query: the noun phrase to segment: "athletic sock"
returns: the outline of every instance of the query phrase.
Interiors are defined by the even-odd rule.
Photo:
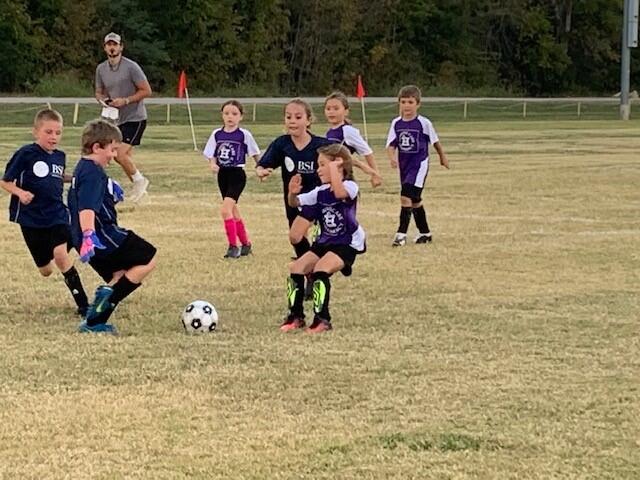
[[[330,321],[331,319],[329,311],[330,289],[331,291],[330,279],[329,281],[330,275],[328,272],[314,272],[312,276],[313,280],[313,297],[314,313],[321,318]]]
[[[144,177],[140,171],[139,170],[135,170],[137,171],[132,175],[132,181],[137,182],[135,181],[140,181],[144,179]]]
[[[423,205],[417,208],[413,208],[413,214],[416,226],[420,234],[429,234],[430,232],[429,227],[427,221],[426,212]]]
[[[70,269],[63,273],[64,281],[66,285],[71,293],[77,306],[81,309],[86,309],[88,306],[88,299],[83,287],[80,277],[74,265],[72,265]]]
[[[304,300],[304,282],[305,276],[302,274],[293,274],[293,272],[287,280],[287,298],[291,316],[295,316],[302,319],[304,316],[304,308],[303,304]]]
[[[237,234],[236,229],[236,223],[233,218],[224,220],[224,226],[229,246],[236,246],[236,238]]]
[[[235,225],[237,237],[238,239],[242,245],[246,245],[250,244],[250,243],[247,232],[244,225],[243,220],[238,218],[239,219],[235,219]]]
[[[412,207],[407,207],[401,206],[399,226],[397,232],[405,234],[407,233],[411,217]]]
[[[113,292],[109,299],[110,303],[114,305],[114,307],[118,305],[122,300],[128,296],[139,287],[141,286],[141,283],[134,283],[129,280],[124,274],[116,283],[113,287]]]

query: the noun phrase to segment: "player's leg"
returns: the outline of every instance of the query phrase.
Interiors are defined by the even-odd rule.
[[[65,242],[57,245],[53,250],[54,263],[63,275],[65,284],[71,293],[77,308],[77,313],[83,316],[86,315],[88,307],[88,299],[82,284],[79,274],[74,265],[73,261],[68,253],[68,244],[66,240]]]
[[[407,190],[407,186],[403,184],[400,200],[401,206],[399,220],[399,225],[393,241],[392,246],[404,246],[406,243],[406,237],[411,217],[412,207],[411,208],[412,202]]]
[[[53,272],[53,264],[52,266],[53,252],[52,247],[50,244],[48,229],[26,227],[21,225],[21,232],[26,245],[39,272],[44,277],[49,277]]]
[[[315,265],[312,276],[313,282],[313,298],[314,318],[313,322],[307,330],[310,333],[318,333],[332,329],[331,320],[329,309],[330,293],[331,289],[330,278],[332,274],[341,270],[345,267],[345,262],[337,253],[330,251],[323,255]]]
[[[280,330],[284,332],[305,327],[304,317],[305,319],[303,303],[304,301],[305,279],[305,275],[312,271],[319,258],[316,253],[309,251],[289,265],[290,276],[287,280],[287,296],[289,313],[280,326]]]
[[[132,202],[137,202],[143,197],[147,190],[149,182],[136,167],[132,159],[134,147],[139,145],[146,128],[146,120],[138,122],[127,122],[119,126],[122,134],[123,140],[118,149],[118,153],[116,160],[122,167],[130,179],[133,183],[133,189],[130,197]]]
[[[420,244],[424,244],[432,242],[432,235],[429,228],[426,212],[422,202],[419,198],[418,201],[414,201],[412,205],[412,209],[414,218],[418,233],[415,239],[415,243]]]
[[[237,245],[237,233],[236,224],[233,213],[236,202],[233,198],[226,196],[223,199],[220,210],[221,216],[223,220],[226,235],[228,242],[228,248],[224,258],[240,258],[240,249]]]

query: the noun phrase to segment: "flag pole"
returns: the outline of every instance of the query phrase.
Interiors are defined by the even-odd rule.
[[[198,151],[193,121],[189,98],[188,90],[185,86],[184,91],[185,95],[187,104],[187,107],[190,125],[192,136],[194,148],[194,151]]]
[[[365,97],[361,97],[360,100],[361,104],[363,121],[364,131],[365,140],[368,144],[368,139],[367,124],[365,111],[364,98]]]

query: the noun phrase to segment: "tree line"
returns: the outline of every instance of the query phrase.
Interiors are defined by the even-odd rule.
[[[415,83],[431,94],[439,95],[608,95],[618,91],[623,0],[174,0],[0,0],[0,92],[17,93],[71,94],[91,88],[96,64],[105,59],[101,39],[112,29],[123,36],[126,55],[142,65],[154,90],[173,94],[179,73],[183,68],[188,74],[190,92],[201,95],[323,95],[336,87],[353,94],[356,76],[363,75],[369,95],[392,95],[401,84]],[[632,55],[632,85],[640,69],[640,56],[635,49]]]

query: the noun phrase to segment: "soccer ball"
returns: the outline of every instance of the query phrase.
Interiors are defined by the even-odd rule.
[[[186,332],[193,334],[200,334],[209,332],[213,332],[217,329],[218,323],[218,315],[214,306],[209,302],[200,300],[196,300],[188,304],[185,308],[182,314],[182,322]]]

